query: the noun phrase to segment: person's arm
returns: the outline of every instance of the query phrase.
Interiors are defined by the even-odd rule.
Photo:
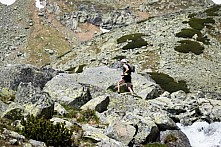
[[[129,70],[129,67],[125,64],[123,65],[126,70],[125,71],[123,74],[124,75],[126,75]]]

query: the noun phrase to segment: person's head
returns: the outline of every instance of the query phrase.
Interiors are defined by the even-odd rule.
[[[127,63],[127,60],[125,59],[123,59],[119,62],[121,62],[121,64]]]

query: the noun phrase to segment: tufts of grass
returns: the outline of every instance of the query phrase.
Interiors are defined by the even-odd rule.
[[[171,77],[169,75],[162,73],[153,72],[148,74],[152,75],[151,76],[151,77],[156,83],[160,85],[162,89],[171,93],[179,90],[183,90],[184,92],[188,93],[190,92],[188,88],[187,87],[186,82],[182,80],[177,82]]]
[[[123,36],[118,39],[117,40],[118,45],[120,43],[128,42],[123,48],[123,50],[138,48],[140,48],[140,47],[148,45],[146,41],[141,37],[145,35],[141,33],[135,33],[137,34],[132,34]]]
[[[203,54],[204,47],[199,43],[194,41],[188,40],[183,40],[179,41],[180,45],[175,47],[175,50],[182,53],[187,53],[191,52],[197,55],[201,54],[202,52]]]

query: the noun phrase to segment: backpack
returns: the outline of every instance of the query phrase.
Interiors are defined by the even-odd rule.
[[[135,72],[135,67],[136,66],[132,65],[127,64],[129,68],[130,72]]]

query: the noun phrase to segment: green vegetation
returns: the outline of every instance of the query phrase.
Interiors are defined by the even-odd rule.
[[[66,128],[65,127],[65,123],[58,123],[55,125],[49,120],[48,120],[41,118],[37,118],[33,116],[31,116],[26,120],[22,119],[21,123],[24,127],[21,131],[21,132],[24,136],[28,138],[37,140],[45,142],[47,146],[71,146],[73,141],[72,141],[71,137],[72,135],[72,131],[71,131]]]
[[[139,48],[143,46],[146,46],[147,44],[147,42],[141,37],[145,35],[141,33],[140,33],[135,33],[137,34],[132,34],[123,36],[118,39],[117,40],[118,45],[120,43],[128,42],[127,45],[126,44],[123,48],[123,50],[138,48]]]
[[[9,119],[5,118],[0,118],[0,130],[2,133],[3,129],[4,128],[5,128],[9,130],[16,131],[15,127],[12,126],[13,121]]]
[[[151,73],[147,73],[150,74],[152,79],[155,81],[156,81],[156,83],[160,85],[162,89],[171,93],[179,90],[183,90],[184,92],[189,93],[189,89],[187,87],[186,82],[182,80],[177,82],[171,77],[170,76],[163,73],[158,73],[155,72]]]
[[[187,53],[191,52],[197,55],[201,54],[202,52],[203,54],[204,47],[200,45],[202,44],[199,43],[194,41],[186,40],[182,40],[178,42],[181,43],[180,45],[175,47],[175,50],[182,53]]]
[[[87,123],[89,122],[98,124],[99,123],[99,119],[96,114],[96,112],[97,111],[88,109],[86,110],[78,110],[70,106],[64,105],[62,106],[69,112],[63,117],[70,118],[75,118],[77,122],[82,123]]]
[[[190,38],[192,38],[196,33],[199,37],[201,35],[202,36],[201,32],[198,30],[193,29],[189,28],[191,29],[182,29],[181,32],[177,33],[176,36],[177,37]]]
[[[4,102],[4,103],[8,103],[10,101],[14,101],[16,92],[8,88],[5,87],[1,89],[0,96],[0,100]]]
[[[208,16],[219,16],[217,12],[218,11],[220,10],[221,6],[221,5],[215,5],[215,6],[208,9],[204,11],[207,15]]]
[[[202,30],[204,27],[204,25],[205,27],[207,23],[211,23],[214,24],[215,22],[216,21],[212,18],[201,19],[199,18],[191,18],[188,23],[189,23],[190,26],[194,29],[198,30]]]
[[[177,33],[176,36],[177,37],[188,38],[192,38],[196,33],[197,35],[197,36],[196,40],[202,42],[203,42],[203,43],[208,45],[209,43],[209,39],[206,38],[208,37],[204,37],[200,31],[195,29],[187,28],[189,29],[182,29],[181,32]]]
[[[169,147],[165,144],[156,143],[153,143],[145,145],[142,147]]]

